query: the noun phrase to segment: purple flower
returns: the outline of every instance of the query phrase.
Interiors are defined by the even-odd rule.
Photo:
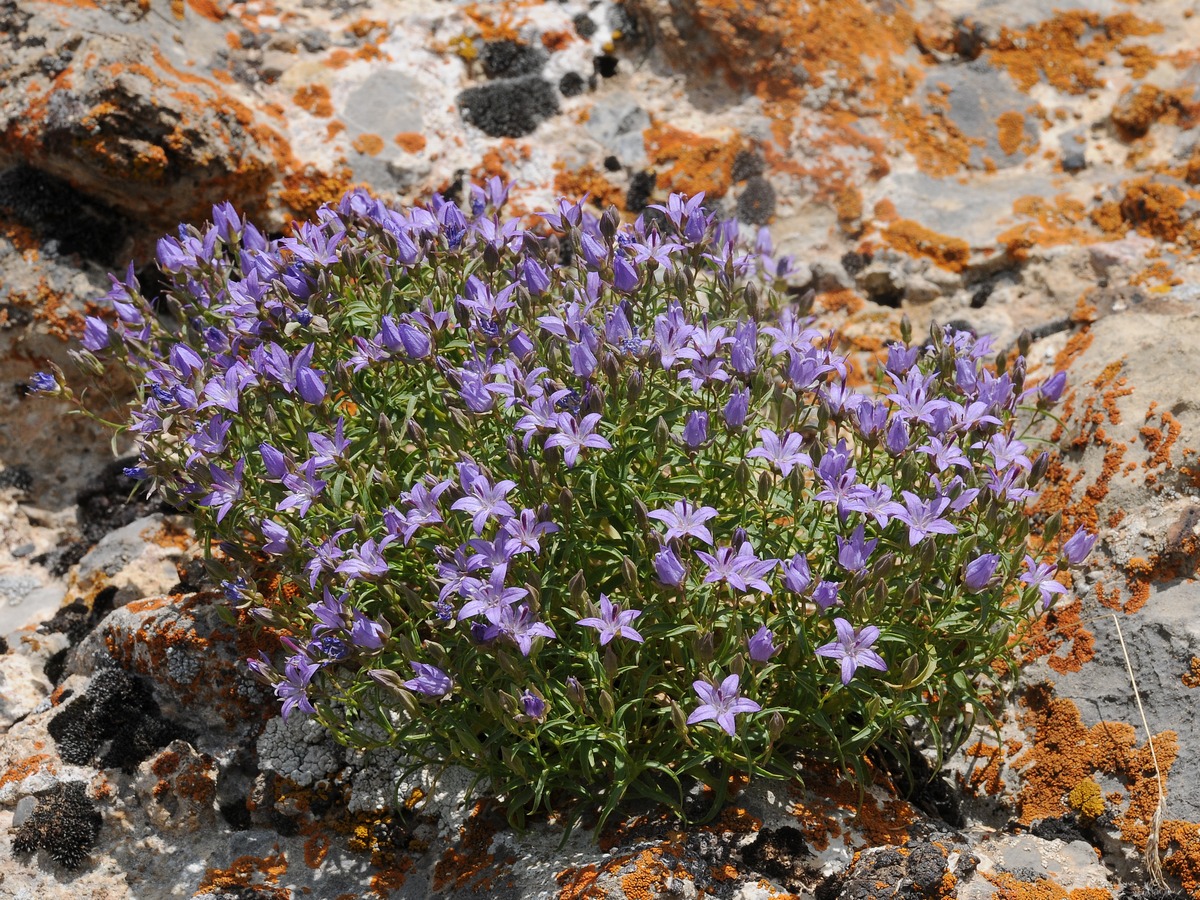
[[[723,410],[724,419],[727,427],[730,431],[736,431],[742,428],[748,415],[750,396],[750,389],[746,387],[738,391],[733,391]]]
[[[760,663],[765,663],[780,650],[774,643],[774,634],[762,625],[755,634],[747,640],[748,653],[752,661]]]
[[[840,660],[842,684],[848,685],[860,665],[882,671],[887,671],[887,665],[880,655],[869,648],[879,639],[880,631],[876,626],[869,625],[856,630],[847,620],[839,617],[833,621],[838,636],[836,641],[828,643],[816,649],[815,653],[819,656]]]
[[[970,470],[972,465],[959,446],[952,441],[944,443],[937,437],[930,437],[927,444],[918,447],[916,452],[926,454],[930,456],[938,472],[942,472],[951,467],[955,466]]]
[[[1048,609],[1053,602],[1053,594],[1066,594],[1068,589],[1054,578],[1058,568],[1052,563],[1046,563],[1038,564],[1031,556],[1026,555],[1023,560],[1028,570],[1019,580],[1023,584],[1036,587],[1040,593],[1044,609]]]
[[[470,411],[477,414],[485,413],[494,407],[494,398],[492,392],[488,390],[488,386],[484,375],[469,368],[457,369],[457,374],[461,383],[460,395]]]
[[[742,543],[736,552],[730,547],[718,547],[713,555],[699,550],[696,554],[710,569],[704,579],[704,583],[715,583],[726,582],[735,590],[746,591],[752,588],[769,594],[772,590],[763,577],[773,569],[778,560],[759,560],[755,554],[749,540]]]
[[[310,344],[303,348],[291,362],[291,375],[299,395],[305,402],[312,404],[320,403],[323,399],[325,394],[325,388],[318,371],[311,367],[311,362],[314,350],[314,346]],[[286,388],[287,381],[283,382]]]
[[[1065,371],[1059,371],[1054,374],[1039,386],[1039,392],[1042,400],[1049,404],[1054,404],[1060,399],[1066,387],[1067,381],[1067,377]]]
[[[286,474],[283,478],[283,484],[288,490],[288,495],[276,505],[276,511],[282,511],[296,507],[301,518],[306,515],[315,499],[323,492],[327,482],[316,477],[315,461],[310,459],[299,472]]]
[[[540,264],[535,259],[526,256],[522,265],[522,272],[523,280],[531,295],[537,296],[549,289],[551,281],[549,276]]]
[[[313,458],[317,468],[324,468],[334,464],[338,459],[343,458],[350,445],[350,441],[344,437],[344,419],[340,416],[336,423],[333,437],[331,438],[316,432],[308,432],[307,436],[310,444],[315,454]]]
[[[789,561],[785,561],[781,563],[782,584],[790,591],[797,594],[803,593],[812,581],[811,572],[805,554],[798,553]]]
[[[306,714],[315,713],[315,708],[308,699],[307,688],[313,676],[320,666],[299,653],[290,657],[285,664],[284,679],[274,686],[277,697],[283,701],[281,712],[284,721],[296,710]]]
[[[684,443],[689,449],[696,450],[708,437],[708,413],[704,411],[692,411],[689,415],[682,433]]]
[[[523,553],[541,554],[540,537],[544,534],[556,533],[561,530],[554,522],[538,522],[537,513],[530,509],[523,509],[519,516],[508,520],[502,528],[507,537],[504,542],[504,551],[509,557]]]
[[[699,354],[689,346],[691,336],[695,329],[687,322],[682,308],[676,303],[669,308],[666,314],[657,316],[655,320],[655,343],[658,348],[663,368],[670,371],[677,360],[693,361],[699,359]]]
[[[387,574],[389,567],[382,554],[382,550],[396,538],[392,535],[388,535],[378,542],[374,539],[369,539],[353,548],[348,552],[346,560],[338,565],[335,570],[339,574],[346,575],[348,580],[377,577]]]
[[[731,673],[717,686],[698,680],[693,683],[693,688],[702,703],[688,717],[687,724],[695,724],[702,721],[713,720],[731,737],[735,735],[735,714],[759,712],[762,707],[757,703],[747,698],[740,697],[739,675]]]
[[[892,456],[899,456],[908,450],[910,438],[906,421],[900,416],[893,417],[885,435],[885,447]]]
[[[535,620],[531,608],[523,602],[519,607],[506,606],[501,608],[493,621],[493,626],[488,631],[489,639],[497,634],[502,634],[515,642],[523,655],[528,657],[532,650],[532,641],[536,637],[556,638],[555,632],[546,624]]]
[[[665,540],[669,542],[673,539],[694,536],[709,545],[713,544],[713,535],[704,523],[718,515],[717,511],[710,507],[695,507],[684,501],[676,501],[671,509],[660,509],[649,512],[648,517],[662,522],[667,525]]]
[[[982,555],[968,563],[964,568],[964,583],[970,592],[977,593],[985,588],[991,580],[1000,561],[1000,557],[996,554],[988,553]]]
[[[502,565],[495,568],[486,583],[474,578],[462,579],[461,588],[470,599],[459,611],[457,617],[459,621],[478,614],[483,614],[495,625],[501,613],[528,595],[528,591],[522,588],[505,587],[504,583],[507,573],[507,567]]]
[[[671,548],[667,546],[654,556],[653,562],[657,578],[662,584],[673,587],[679,585],[686,576],[686,570],[679,559]]]
[[[778,468],[783,476],[787,477],[796,466],[811,467],[811,457],[800,450],[804,439],[799,433],[785,432],[782,439],[772,430],[764,428],[759,430],[759,435],[762,445],[753,449],[747,454],[747,458],[762,458]]]
[[[385,523],[390,533],[400,534],[405,545],[419,528],[443,522],[443,518],[437,505],[439,496],[451,487],[452,483],[446,479],[428,487],[422,482],[415,483],[410,491],[402,492],[401,501],[412,508],[401,517],[396,511],[390,519],[385,511]]]
[[[52,393],[58,390],[58,384],[54,374],[42,371],[38,371],[31,378],[28,387],[31,392],[38,393]]]
[[[822,580],[824,581],[819,582],[813,591],[812,598],[820,609],[825,610],[839,603],[838,593],[842,583]]]
[[[353,613],[353,622],[349,633],[350,642],[358,648],[366,650],[377,650],[383,646],[385,635],[385,630],[383,626],[368,617],[360,611],[356,610]]]
[[[633,292],[638,287],[639,277],[636,268],[622,254],[617,254],[613,261],[613,288],[620,293],[624,294]]]
[[[619,636],[639,643],[643,642],[642,636],[630,626],[632,621],[641,615],[641,610],[621,610],[621,606],[611,603],[606,594],[600,594],[600,617],[588,617],[577,620],[578,625],[596,628],[600,633],[600,646],[606,646],[614,637]]]
[[[526,689],[519,699],[522,707],[523,714],[533,720],[539,720],[543,718],[547,709],[547,704],[542,698],[528,689]]]
[[[219,524],[233,506],[242,496],[242,477],[245,464],[245,459],[239,459],[231,473],[210,464],[209,469],[212,479],[209,493],[200,501],[201,505],[217,508],[217,515],[216,520]]]
[[[107,347],[110,341],[110,335],[107,325],[99,318],[90,316],[85,319],[85,326],[81,344],[86,350],[97,352]]]
[[[878,543],[878,539],[865,541],[864,526],[859,524],[848,540],[837,534],[836,540],[838,548],[838,561],[841,566],[851,572],[859,572],[865,569],[868,560]]]
[[[261,533],[267,542],[262,547],[263,552],[276,555],[286,553],[289,546],[289,532],[284,526],[272,520],[263,520],[261,527]]]
[[[881,431],[887,422],[887,406],[882,403],[876,403],[864,400],[857,405],[853,413],[858,423],[860,433],[865,437],[869,437]]]
[[[453,688],[453,681],[447,674],[437,667],[432,665],[418,662],[410,661],[410,665],[417,677],[403,682],[404,686],[413,692],[432,697],[442,697],[450,693]]]
[[[489,518],[513,517],[517,513],[505,499],[508,493],[517,486],[515,481],[505,479],[494,485],[484,476],[480,475],[472,480],[467,490],[467,495],[452,504],[452,509],[465,512],[472,516],[473,527],[476,534],[481,534]]]
[[[757,327],[753,319],[744,319],[736,327],[730,351],[732,368],[740,375],[745,376],[753,375],[758,366],[757,355]]]
[[[1062,548],[1062,554],[1069,565],[1078,566],[1088,557],[1098,539],[1098,535],[1089,535],[1081,526],[1065,543]]]
[[[904,498],[905,511],[896,511],[895,518],[909,526],[909,546],[914,546],[929,534],[954,534],[958,532],[957,527],[940,516],[950,504],[949,498],[941,497],[925,501],[908,491],[901,491]]]
[[[545,443],[545,447],[562,447],[564,460],[569,469],[575,465],[581,452],[586,448],[591,448],[609,450],[612,446],[608,440],[593,432],[603,417],[598,413],[591,413],[585,416],[581,422],[569,413],[559,413],[556,419],[558,431],[550,436]]]

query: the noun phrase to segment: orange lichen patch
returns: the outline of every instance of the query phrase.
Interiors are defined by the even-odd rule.
[[[1181,680],[1184,685],[1189,688],[1193,688],[1200,687],[1200,657],[1193,656],[1190,661],[1189,666],[1189,670],[1183,674]]]
[[[545,49],[551,53],[558,52],[564,49],[575,40],[575,36],[571,31],[565,30],[544,32],[541,36],[541,42]]]
[[[356,151],[364,155],[371,156],[376,156],[383,151],[385,145],[383,139],[378,135],[371,133],[365,133],[357,135],[352,141],[351,145]]]
[[[1095,642],[1093,634],[1084,627],[1081,615],[1082,601],[1077,598],[1068,604],[1054,607],[1041,617],[1032,623],[1024,642],[1026,648],[1024,659],[1025,664],[1045,657],[1048,666],[1060,674],[1078,671],[1094,657]],[[1070,647],[1065,654],[1058,654],[1065,647]]]
[[[1184,280],[1176,275],[1171,266],[1165,260],[1156,260],[1147,267],[1133,276],[1130,280],[1130,284],[1136,286],[1146,286],[1153,292],[1159,293],[1168,291],[1171,287],[1183,284]]]
[[[417,153],[425,149],[427,145],[427,140],[425,136],[416,132],[402,132],[394,136],[393,140],[395,144],[404,150],[411,153]]]
[[[828,314],[844,312],[848,314],[853,314],[862,310],[866,304],[865,299],[852,289],[846,289],[819,293],[814,299],[814,308],[824,313]]]
[[[377,872],[373,874],[370,880],[370,887],[372,892],[381,897],[388,897],[395,891],[400,889],[406,881],[408,873],[412,870],[414,863],[410,857],[403,857],[398,863],[384,866]]]
[[[625,897],[631,900],[651,900],[658,895],[659,889],[671,873],[670,869],[661,859],[662,851],[656,848],[643,850],[634,862],[634,870],[620,879],[620,884]]]
[[[760,830],[762,826],[762,820],[741,807],[731,806],[723,810],[721,814],[711,827],[717,831],[727,831],[736,834],[745,834],[754,833]]]
[[[1157,404],[1152,404],[1146,415],[1146,425],[1139,429],[1139,434],[1150,456],[1143,465],[1147,470],[1163,466],[1168,468],[1172,466],[1171,451],[1182,431],[1182,424],[1167,410],[1162,410],[1159,416],[1161,427],[1155,428],[1151,423]]]
[[[328,118],[334,114],[334,110],[329,89],[323,84],[304,85],[293,94],[293,102],[299,107],[320,118]]]
[[[582,198],[586,193],[590,203],[600,209],[605,209],[610,205],[615,205],[619,210],[624,208],[624,191],[592,166],[586,165],[577,169],[568,169],[562,161],[555,162],[556,174],[554,180],[554,189],[557,194],[570,198]]]
[[[274,887],[287,871],[288,865],[285,855],[281,852],[264,857],[244,856],[235,859],[227,869],[208,868],[195,893],[227,891],[234,894],[240,888],[250,886],[257,888],[259,896],[268,897],[272,900],[287,900],[291,891]]]
[[[323,862],[331,846],[331,842],[328,836],[320,833],[314,833],[304,842],[304,854],[305,864],[310,868],[318,868]]]
[[[12,783],[19,782],[31,775],[44,771],[52,775],[57,773],[57,768],[48,754],[35,754],[11,763],[0,775],[0,787]]]
[[[1124,195],[1120,201],[1111,201],[1101,204],[1090,212],[1091,220],[1112,239],[1120,239],[1130,227],[1141,235],[1169,242],[1176,242],[1185,237],[1190,242],[1200,241],[1200,228],[1195,221],[1184,216],[1182,210],[1189,201],[1200,199],[1200,192],[1190,189],[1186,190],[1175,184],[1145,176],[1127,182],[1123,185]]]
[[[279,192],[280,201],[295,214],[298,219],[305,220],[312,218],[317,210],[323,203],[335,203],[350,188],[352,173],[348,167],[342,166],[331,173],[327,173],[310,166],[298,171],[291,171],[283,177],[283,189]]]
[[[1013,206],[1013,214],[1023,220],[1017,225],[1001,233],[997,240],[1005,246],[1008,256],[1019,261],[1027,258],[1029,249],[1036,246],[1044,247],[1068,244],[1075,245],[1095,243],[1100,237],[1097,232],[1087,227],[1087,212],[1084,204],[1066,195],[1059,195],[1052,199],[1033,195],[1028,195],[1017,199]]]
[[[863,132],[860,119],[849,113],[830,111],[821,123],[805,129],[802,139],[794,147],[791,134],[792,109],[782,104],[767,104],[766,113],[774,118],[772,125],[775,141],[760,146],[767,166],[771,171],[794,176],[809,186],[814,201],[836,204],[847,190],[862,182],[863,177],[877,179],[887,175],[891,168],[887,158],[888,146],[884,139]],[[843,211],[852,212],[853,198],[842,198]]]
[[[1023,115],[1017,111],[1010,110],[1003,113],[997,118],[998,140],[1001,148],[1006,154],[1011,155],[1021,151],[1023,146],[1026,142],[1025,123]]]
[[[658,175],[658,185],[667,191],[677,191],[690,195],[705,191],[710,198],[722,197],[731,187],[733,162],[742,145],[741,141],[736,135],[723,139],[693,133],[665,124],[654,122],[644,133],[647,156]]]
[[[793,784],[791,791],[794,799],[790,811],[800,822],[799,828],[805,839],[816,849],[827,849],[830,838],[840,836],[849,847],[852,833],[844,832],[838,822],[838,811],[854,811],[854,830],[870,845],[902,845],[910,839],[910,826],[920,818],[908,801],[891,799],[880,802],[869,792],[860,797],[858,789],[849,781],[839,776],[835,771],[819,766],[812,766],[805,777],[805,792]],[[893,790],[888,784],[884,783],[884,789]]]
[[[987,55],[990,62],[1007,70],[1020,89],[1027,91],[1043,79],[1060,91],[1078,95],[1105,86],[1097,70],[1111,51],[1118,51],[1140,71],[1149,61],[1143,49],[1122,46],[1127,37],[1159,33],[1163,28],[1156,23],[1146,22],[1128,13],[1103,18],[1096,12],[1073,10],[1059,13],[1052,18],[1019,31],[1002,28],[998,39]]]
[[[969,245],[963,240],[939,234],[911,220],[901,219],[887,227],[883,234],[885,241],[893,248],[912,256],[929,258],[939,266],[954,272],[961,272],[967,264],[970,252]]]
[[[216,22],[222,21],[226,16],[225,10],[213,0],[187,0],[188,7],[195,13],[203,18]]]
[[[494,836],[499,829],[499,821],[489,813],[486,801],[477,801],[467,822],[460,829],[460,838],[457,844],[448,848],[436,864],[434,869],[433,888],[434,892],[441,892],[452,886],[456,892],[470,886],[477,892],[486,892],[491,890],[491,879],[486,875],[496,861],[495,855],[489,849]]]
[[[971,758],[986,760],[983,765],[976,765],[972,767],[966,780],[969,788],[977,793],[981,790],[992,796],[1000,794],[1006,787],[1001,775],[1005,752],[1004,748],[979,741],[964,750],[964,755]]]
[[[513,8],[516,4],[509,2],[491,0],[487,4],[471,3],[464,7],[462,11],[478,31],[480,38],[486,42],[502,40],[520,41],[520,30],[530,23],[527,18],[516,13]]]
[[[596,885],[600,872],[595,864],[590,864],[580,868],[569,868],[556,873],[555,878],[561,889],[558,894],[556,900],[603,900],[607,897],[607,893]]]
[[[1049,685],[1044,683],[1028,689],[1021,702],[1026,711],[1021,717],[1021,724],[1033,737],[1032,744],[1012,765],[1022,773],[1022,786],[1018,798],[1020,821],[1027,824],[1037,819],[1061,816],[1065,810],[1063,800],[1073,788],[1096,773],[1103,773],[1124,781],[1129,795],[1128,807],[1115,819],[1125,839],[1143,848],[1158,797],[1158,785],[1148,746],[1139,746],[1134,726],[1119,722],[1101,722],[1090,728],[1084,725],[1078,709],[1072,701],[1054,696]],[[1165,780],[1178,752],[1176,733],[1169,731],[1153,736],[1154,748]]]
[[[471,169],[471,178],[477,182],[483,182],[494,176],[511,182],[508,167],[529,160],[531,153],[529,144],[506,137],[485,151],[479,164]],[[514,204],[508,206],[510,214],[514,214]],[[559,160],[555,167],[561,171],[563,167]]]
[[[1169,107],[1167,94],[1153,84],[1142,84],[1134,88],[1128,87],[1111,112],[1111,119],[1121,135],[1128,140],[1139,138],[1145,135],[1153,124],[1163,116]]]
[[[1112,900],[1113,895],[1110,890],[1102,888],[1075,888],[1069,891],[1056,882],[1042,877],[1032,882],[1022,881],[1010,873],[990,873],[984,876],[997,888],[992,900]]]

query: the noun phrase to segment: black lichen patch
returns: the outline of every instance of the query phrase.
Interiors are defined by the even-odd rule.
[[[849,251],[842,256],[840,261],[844,270],[852,277],[854,277],[872,262],[873,257],[870,252],[863,252]]]
[[[564,97],[572,97],[577,96],[583,93],[586,85],[584,78],[576,72],[566,72],[559,81],[559,89]]]
[[[596,74],[603,78],[610,78],[616,76],[618,69],[619,61],[617,57],[605,54],[595,57],[593,63]]]
[[[734,182],[741,182],[763,174],[765,170],[765,162],[762,156],[754,151],[743,150],[738,152],[734,159],[731,176]]]
[[[486,43],[481,54],[481,60],[484,73],[489,79],[506,79],[535,74],[541,71],[549,56],[541,49],[511,40],[500,40]]]
[[[106,668],[97,672],[83,695],[75,699],[49,722],[48,731],[55,740],[61,757],[67,763],[77,765],[95,765],[101,768],[119,767],[131,773],[140,762],[176,738],[188,738],[185,730],[162,717],[157,703],[142,680],[119,668]]]
[[[790,891],[796,891],[806,886],[801,878],[807,873],[802,859],[812,855],[799,829],[791,826],[784,826],[777,829],[765,828],[759,831],[753,843],[743,849],[743,857],[746,863],[756,871],[778,882]]]
[[[113,263],[125,240],[126,232],[123,217],[104,204],[87,198],[66,182],[32,167],[19,165],[0,173],[0,214],[10,217],[36,233],[43,241],[57,241],[61,252],[77,254],[88,259],[107,264]]]
[[[0,656],[9,653],[9,647],[8,643],[6,639],[3,635],[0,635]]]
[[[629,189],[626,196],[626,211],[634,213],[643,211],[649,203],[655,189],[657,180],[655,172],[650,171],[642,171],[634,174],[631,180]]]
[[[558,113],[559,109],[557,96],[552,85],[536,75],[528,75],[523,77],[496,81],[463,91],[457,99],[463,119],[492,137],[521,137],[532,133],[542,121]]]
[[[760,176],[755,176],[748,179],[745,187],[737,202],[737,216],[741,221],[758,226],[766,225],[774,215],[776,204],[776,194],[774,189],[766,179]]]
[[[597,31],[597,26],[594,20],[586,13],[579,13],[573,19],[573,24],[577,34],[581,37],[585,39],[591,38]]]
[[[68,782],[56,785],[53,790],[40,798],[35,809],[16,831],[13,842],[13,850],[18,854],[29,854],[44,848],[56,862],[67,868],[76,869],[86,858],[89,851],[95,844],[101,825],[101,815],[88,795],[83,782]]]
[[[76,644],[94,627],[94,619],[91,609],[81,600],[77,599],[70,604],[59,608],[52,617],[41,624],[37,630],[43,633],[61,633],[66,635],[71,646]]]
[[[21,492],[27,492],[33,487],[34,479],[26,466],[18,465],[0,469],[0,489],[13,488]]]

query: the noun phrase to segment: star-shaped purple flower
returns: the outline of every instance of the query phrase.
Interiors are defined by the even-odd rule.
[[[693,683],[693,688],[702,702],[688,717],[687,724],[695,724],[703,721],[714,720],[731,737],[735,735],[735,714],[759,712],[761,705],[749,699],[740,696],[739,678],[738,674],[730,674],[717,686],[698,680]]]
[[[611,602],[605,594],[600,594],[600,617],[588,617],[577,620],[578,625],[596,628],[600,633],[600,646],[606,646],[614,637],[619,636],[641,643],[644,639],[631,625],[632,621],[641,615],[641,610],[621,610],[620,606]]]

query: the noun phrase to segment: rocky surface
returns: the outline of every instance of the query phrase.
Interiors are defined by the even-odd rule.
[[[0,460],[0,801],[0,897],[560,897],[948,897],[1047,900],[1170,896],[1149,882],[1144,858],[1162,788],[1158,845],[1170,890],[1200,897],[1200,729],[1195,716],[1200,660],[1195,572],[1200,560],[1197,250],[1200,246],[1200,17],[1189,0],[809,0],[599,0],[464,2],[329,0],[0,0]],[[310,725],[283,724],[238,661],[256,648],[223,620],[184,519],[131,493],[102,429],[19,387],[48,362],[70,368],[67,342],[107,288],[106,270],[130,261],[149,285],[154,238],[226,197],[278,232],[355,183],[406,202],[496,175],[512,179],[515,211],[537,211],[562,192],[634,215],[672,190],[700,192],[798,257],[794,290],[817,290],[816,310],[866,370],[906,313],[920,330],[933,320],[974,327],[1009,347],[1029,329],[1034,378],[1068,366],[1073,381],[1036,523],[1055,513],[1101,531],[1101,547],[1067,603],[1032,628],[1025,666],[1011,694],[996,699],[1000,731],[982,730],[936,782],[904,801],[883,772],[856,818],[857,796],[820,772],[795,785],[750,784],[713,826],[683,829],[650,810],[632,811],[597,839],[581,830],[559,849],[560,826],[545,822],[518,836],[460,772],[407,771],[396,751],[347,752]],[[98,415],[117,417],[126,386],[113,382],[87,399]],[[1119,622],[1150,733],[1144,729],[1116,627]]]

